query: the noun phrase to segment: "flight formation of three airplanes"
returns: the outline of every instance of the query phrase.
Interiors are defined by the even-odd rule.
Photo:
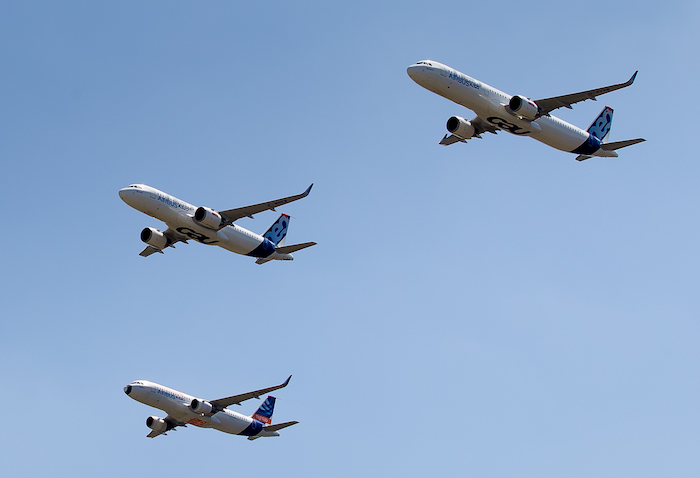
[[[579,161],[595,157],[617,157],[617,150],[646,140],[641,138],[607,143],[614,111],[607,105],[586,131],[549,114],[555,109],[572,105],[632,85],[637,72],[626,82],[572,94],[535,100],[519,95],[511,96],[438,62],[425,60],[408,67],[407,73],[419,85],[475,112],[477,116],[469,121],[456,115],[447,120],[448,134],[439,143],[449,145],[503,130],[515,135],[531,137],[554,148],[576,154]],[[164,232],[149,226],[141,231],[141,240],[148,245],[139,255],[146,257],[182,242],[192,240],[208,245],[215,245],[236,253],[256,258],[257,265],[273,260],[293,260],[292,253],[317,244],[308,242],[288,246],[284,245],[291,217],[284,213],[260,236],[235,224],[237,220],[302,199],[310,193],[313,184],[300,194],[240,208],[219,211],[206,207],[196,207],[147,185],[133,184],[119,191],[120,197],[130,206],[165,223],[168,227]],[[266,436],[278,436],[278,430],[299,423],[294,421],[271,425],[271,419],[276,399],[270,395],[251,417],[231,411],[228,407],[284,387],[289,383],[291,376],[283,384],[243,394],[210,401],[199,399],[148,381],[135,381],[124,388],[125,393],[135,400],[162,410],[169,414],[164,418],[149,416],[146,422],[151,431],[147,436],[151,438],[187,424],[245,436],[250,440]]]

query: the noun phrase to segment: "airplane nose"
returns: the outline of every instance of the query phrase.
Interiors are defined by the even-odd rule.
[[[122,200],[130,206],[134,207],[134,203],[138,201],[138,194],[136,194],[140,191],[131,187],[127,187],[119,190],[119,195]]]
[[[124,391],[127,395],[131,395],[130,394],[132,390],[132,386],[130,385],[128,385],[124,387]]]
[[[407,68],[407,72],[410,78],[418,84],[422,85],[426,82],[430,82],[431,77],[430,72],[428,68],[425,64],[413,64]]]

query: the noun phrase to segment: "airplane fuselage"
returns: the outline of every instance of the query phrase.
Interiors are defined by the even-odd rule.
[[[192,411],[189,407],[194,397],[164,386],[149,381],[137,380],[126,386],[124,390],[127,395],[135,400],[165,412],[171,417],[183,423],[203,428],[212,428],[226,433],[251,437],[260,436],[279,436],[279,432],[263,430],[265,424],[260,421],[225,408],[211,416],[202,415]]]
[[[573,153],[597,156],[618,156],[612,151],[604,151],[600,149],[601,141],[586,131],[551,115],[545,115],[531,121],[513,113],[509,107],[512,96],[438,62],[429,60],[416,63],[408,68],[408,74],[419,85],[475,112],[478,116],[497,128],[519,136],[529,136],[556,149]]]
[[[275,252],[275,246],[269,239],[234,224],[228,225],[218,230],[211,229],[203,226],[194,220],[196,207],[177,198],[152,187],[141,184],[135,184],[120,190],[119,195],[127,204],[136,209],[167,224],[169,228],[188,239],[191,239],[206,245],[215,245],[235,253],[254,257],[283,260],[293,260],[293,255]]]

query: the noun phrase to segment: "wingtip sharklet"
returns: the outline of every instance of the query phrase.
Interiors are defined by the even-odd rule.
[[[638,73],[638,69],[632,76],[628,82],[631,85],[634,81]]]

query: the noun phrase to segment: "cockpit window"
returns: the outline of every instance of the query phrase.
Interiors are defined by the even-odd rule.
[[[432,66],[432,64],[428,62],[424,61],[420,61],[416,64],[422,65],[420,64],[425,65]]]

